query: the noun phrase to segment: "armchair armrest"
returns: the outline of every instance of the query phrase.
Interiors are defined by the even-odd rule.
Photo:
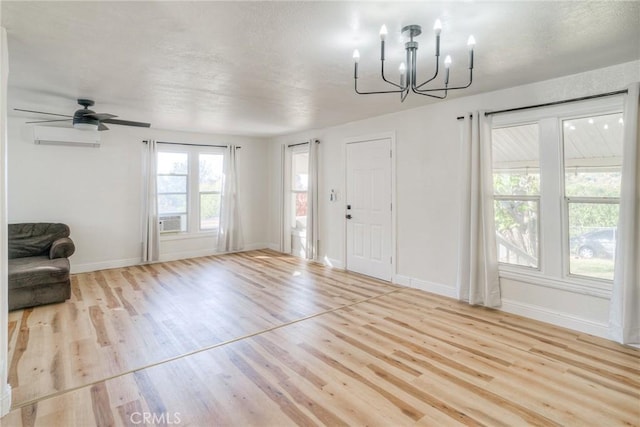
[[[65,238],[61,238],[54,241],[50,249],[49,254],[49,259],[62,258],[67,258],[72,255],[75,251],[75,246],[73,242],[70,238],[66,237]]]

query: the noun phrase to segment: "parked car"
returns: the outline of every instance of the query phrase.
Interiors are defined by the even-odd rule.
[[[581,258],[612,258],[615,251],[616,239],[616,230],[612,228],[608,229],[598,230],[588,232],[576,237],[572,238],[570,242],[572,251],[577,256]]]

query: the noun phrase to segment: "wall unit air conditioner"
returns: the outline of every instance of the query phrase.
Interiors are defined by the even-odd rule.
[[[100,135],[98,131],[88,130],[81,130],[73,128],[69,128],[45,126],[33,126],[34,144],[61,145],[65,145],[91,147],[100,147]]]
[[[182,231],[182,216],[178,215],[174,216],[163,216],[159,217],[159,232],[178,232]]]

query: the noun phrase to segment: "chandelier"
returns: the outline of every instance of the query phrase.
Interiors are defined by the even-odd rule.
[[[473,36],[469,36],[467,44],[469,48],[469,82],[463,86],[450,86],[449,79],[452,58],[448,55],[444,58],[445,75],[443,84],[430,87],[426,86],[435,80],[439,73],[440,43],[440,37],[442,26],[440,20],[435,20],[434,30],[436,38],[435,51],[435,70],[434,75],[423,82],[418,83],[417,62],[418,43],[413,39],[422,33],[422,28],[418,25],[409,25],[402,28],[402,34],[407,33],[411,41],[405,42],[406,62],[402,62],[399,67],[400,76],[399,84],[389,80],[385,76],[385,41],[387,34],[387,29],[384,24],[380,29],[381,51],[381,76],[383,81],[395,88],[390,90],[365,92],[358,90],[358,65],[360,57],[359,51],[355,49],[353,54],[354,64],[354,72],[355,92],[364,95],[372,94],[399,93],[401,98],[401,103],[405,100],[410,91],[417,94],[440,99],[446,98],[448,91],[468,88],[472,82],[473,65],[475,40]]]

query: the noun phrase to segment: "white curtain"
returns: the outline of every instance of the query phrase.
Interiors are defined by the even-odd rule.
[[[640,96],[639,91],[640,83],[635,83],[628,88],[628,94],[625,101],[623,120],[624,126],[622,177],[620,205],[613,287],[609,316],[610,332],[613,339],[624,344],[640,344],[640,171],[640,151],[638,147],[640,141],[638,129]]]
[[[319,141],[313,139],[309,141],[308,168],[307,212],[306,233],[306,258],[311,260],[315,259],[317,255],[318,227],[318,159]]]
[[[461,130],[461,185],[462,193],[460,211],[458,255],[457,294],[458,299],[472,304],[490,307],[497,307],[501,305],[494,220],[491,153],[491,128],[490,119],[485,116],[484,112],[475,112],[464,117]]]
[[[143,158],[143,180],[144,184],[143,193],[143,210],[142,227],[143,231],[142,242],[142,262],[151,262],[159,260],[159,229],[157,199],[157,146],[155,140],[148,140],[145,146]]]
[[[225,156],[224,177],[220,213],[220,221],[218,231],[218,251],[225,252],[239,251],[243,249],[244,245],[237,194],[238,188],[237,153],[238,147],[234,145],[229,145]]]

